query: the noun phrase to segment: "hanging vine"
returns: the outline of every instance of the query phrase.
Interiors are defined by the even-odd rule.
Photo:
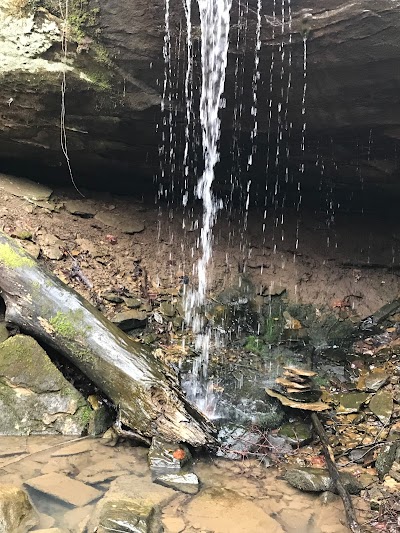
[[[68,146],[65,123],[66,110],[65,99],[67,83],[66,74],[66,69],[65,66],[62,73],[61,90],[61,101],[60,124],[60,142],[62,151],[64,155],[72,184],[78,193],[84,198],[84,194],[79,189],[76,184],[73,173],[68,151]],[[64,64],[66,67],[68,50],[69,26],[69,0],[64,0],[64,5],[62,4],[62,0],[59,0],[59,7],[63,24],[61,43]]]

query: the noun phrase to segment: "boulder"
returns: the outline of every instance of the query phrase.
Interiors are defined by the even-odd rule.
[[[129,330],[145,326],[147,321],[147,312],[135,309],[131,309],[131,310],[119,312],[112,318],[112,322],[124,331],[129,331]]]
[[[94,513],[85,529],[86,533],[105,533],[111,530],[121,533],[128,533],[132,531],[139,533],[161,533],[163,529],[160,518],[160,509],[174,498],[176,494],[174,490],[152,483],[148,477],[140,477],[132,475],[122,476],[111,483],[110,489],[97,505]]]
[[[7,435],[50,434],[80,435],[84,432],[93,416],[93,411],[80,393],[66,380],[41,347],[33,338],[23,335],[16,335],[0,344],[0,434]]]
[[[294,467],[288,469],[285,473],[284,478],[289,484],[300,490],[308,492],[322,492],[326,491],[335,492],[335,488],[327,470],[318,468],[300,467]],[[346,472],[342,472],[340,475],[343,484],[350,494],[359,494],[362,488],[355,477]]]
[[[25,533],[39,523],[38,516],[31,503],[25,491],[12,485],[0,484],[0,533]]]

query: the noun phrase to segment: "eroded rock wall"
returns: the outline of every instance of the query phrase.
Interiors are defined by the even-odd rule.
[[[122,190],[150,187],[163,166],[166,181],[181,177],[185,111],[184,92],[186,23],[181,1],[170,1],[171,63],[166,65],[163,55],[165,6],[163,0],[122,2],[115,0],[70,1],[67,25],[57,2],[50,0],[9,0],[0,10],[1,59],[0,78],[0,158],[3,168],[67,183],[69,175],[60,145],[61,81],[66,73],[66,129],[69,156],[78,184]],[[249,179],[259,184],[260,192],[268,180],[273,184],[279,175],[296,189],[298,182],[312,190],[327,180],[337,190],[357,192],[366,189],[393,194],[400,190],[396,153],[400,135],[400,82],[399,55],[400,0],[359,0],[355,2],[303,0],[295,4],[264,2],[261,15],[261,43],[258,88],[258,149],[251,168],[247,168],[248,155],[253,149],[250,136],[254,125],[252,86],[255,72],[254,53],[258,2],[251,0],[249,7],[233,2],[225,109],[221,110],[223,133],[221,143],[222,159],[217,172],[220,190],[230,189],[231,174],[245,187]],[[197,7],[193,1],[194,110],[198,103],[199,64],[199,33]],[[197,123],[193,116],[192,180],[202,165],[194,160],[199,147]],[[304,114],[302,114],[304,49],[305,36],[307,47],[307,85]],[[165,113],[160,108],[165,72],[170,66]],[[165,154],[159,152],[163,134],[168,139],[172,130],[172,144],[167,141]],[[301,151],[303,122],[306,122],[305,151]],[[62,49],[61,42],[67,31],[67,51]],[[172,159],[167,155],[171,147],[175,155]],[[288,191],[280,186],[282,196]],[[305,162],[305,173],[299,170]]]

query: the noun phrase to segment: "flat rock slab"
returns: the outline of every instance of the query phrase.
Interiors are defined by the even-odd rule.
[[[162,474],[154,478],[154,482],[163,486],[169,487],[187,494],[191,494],[193,495],[198,493],[200,488],[199,484],[199,480],[197,476],[193,473],[186,473],[179,472],[175,473],[170,473]]]
[[[381,422],[385,425],[389,424],[393,411],[394,402],[392,393],[385,390],[381,390],[370,400],[369,405],[370,410],[378,417]]]
[[[263,511],[253,502],[244,498],[235,491],[221,488],[207,489],[192,499],[188,505],[186,516],[189,521],[199,529],[209,531],[216,533],[242,533],[255,532],[284,533],[282,526],[273,518]]]
[[[64,502],[74,506],[82,506],[86,505],[102,496],[102,492],[79,481],[70,478],[62,474],[54,473],[50,473],[29,480],[25,482],[25,485],[45,494],[53,497]]]
[[[115,315],[111,321],[124,331],[128,331],[135,328],[140,327],[145,325],[147,320],[147,312],[135,309],[131,309],[131,310],[120,312]]]
[[[94,217],[97,213],[97,209],[92,205],[88,202],[83,200],[70,200],[65,203],[65,207],[68,212],[74,215],[77,215],[86,218]]]
[[[65,533],[65,530],[63,530],[59,528],[46,528],[48,529],[43,529],[35,530],[35,533]]]
[[[12,195],[36,201],[45,201],[49,199],[53,191],[49,188],[27,179],[1,174],[0,175],[0,189]]]
[[[140,233],[140,232],[144,231],[145,227],[144,223],[140,221],[137,221],[125,218],[115,213],[111,213],[106,211],[102,211],[95,215],[95,219],[101,222],[107,226],[110,226],[120,230],[122,232],[128,234]]]
[[[78,442],[70,446],[62,447],[55,451],[50,455],[53,457],[61,457],[75,455],[84,453],[92,451],[92,443],[88,440]]]
[[[150,478],[127,475],[119,478],[112,482],[109,490],[105,496],[98,502],[85,531],[89,533],[106,533],[110,531],[123,532],[147,533],[162,531],[159,519],[160,509],[174,499],[176,494],[174,490],[154,484]]]

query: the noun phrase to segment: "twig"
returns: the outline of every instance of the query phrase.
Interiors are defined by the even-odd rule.
[[[78,261],[74,258],[67,248],[65,248],[64,251],[68,256],[72,259],[73,263],[69,276],[71,277],[69,278],[78,278],[85,286],[91,290],[92,288],[93,290],[93,285],[90,281],[83,273]]]
[[[46,452],[55,448],[62,447],[64,447],[70,444],[78,442],[92,437],[88,436],[83,436],[59,443],[43,449],[32,452],[12,460],[6,463],[1,465],[1,468],[4,468],[12,464],[25,460],[25,459],[41,453]]]
[[[319,419],[317,414],[313,412],[311,415],[313,425],[320,439],[323,449],[329,473],[338,493],[342,499],[346,515],[346,518],[349,529],[354,533],[361,533],[361,529],[356,517],[354,509],[349,492],[347,491],[342,482],[335,462],[333,451],[331,447],[326,433]]]

